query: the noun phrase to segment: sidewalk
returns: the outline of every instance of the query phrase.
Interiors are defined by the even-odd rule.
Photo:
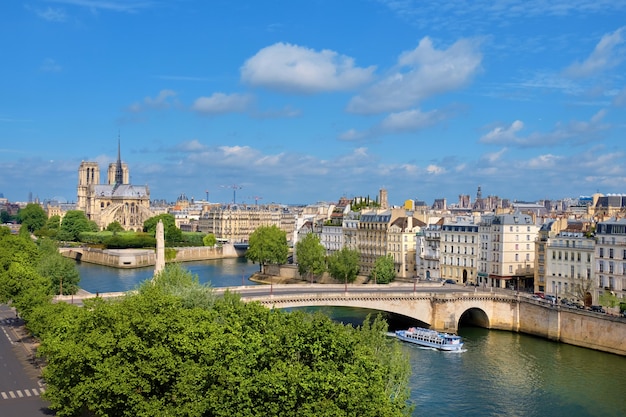
[[[22,318],[12,318],[7,326],[14,341],[13,346],[14,351],[19,360],[24,364],[26,369],[30,370],[29,374],[37,378],[41,378],[41,374],[45,363],[43,359],[37,357],[37,350],[40,344],[40,341],[29,333]]]

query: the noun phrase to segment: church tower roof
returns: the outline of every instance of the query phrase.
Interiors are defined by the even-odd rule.
[[[118,133],[118,154],[115,173],[115,188],[123,184],[123,171],[121,157],[121,152],[120,137]]]

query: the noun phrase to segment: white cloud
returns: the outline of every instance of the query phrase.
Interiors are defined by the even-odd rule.
[[[516,119],[510,126],[506,127],[497,127],[492,130],[479,139],[480,143],[496,144],[500,144],[502,143],[507,144],[512,142],[516,142],[519,140],[516,136],[516,133],[523,129],[524,125],[522,121]]]
[[[147,106],[155,108],[166,108],[170,106],[168,99],[171,97],[176,97],[176,92],[172,90],[166,90],[168,89],[159,91],[158,96],[154,98],[148,97],[144,98],[144,102]]]
[[[329,91],[349,90],[370,81],[375,67],[361,68],[355,67],[353,59],[330,50],[317,51],[300,46],[283,43],[277,43],[260,50],[257,54],[247,60],[241,68],[241,78],[243,82],[256,87],[263,87],[289,93],[315,93]]]
[[[46,9],[34,9],[35,13],[41,18],[48,21],[53,22],[65,22],[67,18],[66,12],[62,9],[58,8],[47,7]]]
[[[615,51],[624,41],[622,34],[625,27],[621,27],[614,32],[604,35],[588,58],[582,62],[577,62],[573,64],[565,70],[565,74],[574,78],[583,78],[598,74],[607,69],[614,67],[622,61],[624,56],[622,51]]]
[[[432,164],[427,166],[426,170],[428,174],[436,175],[440,175],[446,173],[446,171],[443,167],[436,165]]]
[[[164,89],[159,92],[157,96],[153,98],[149,96],[146,96],[141,103],[136,102],[129,106],[128,110],[135,113],[143,111],[147,109],[167,109],[173,105],[177,105],[179,103],[175,100],[170,100],[178,95],[176,92],[168,89]]]
[[[339,135],[339,140],[350,141],[360,140],[367,137],[367,132],[364,131],[360,132],[355,129],[349,129],[349,130]]]
[[[595,140],[610,126],[602,123],[606,114],[606,110],[600,110],[591,117],[589,121],[571,121],[567,123],[557,123],[554,129],[549,132],[534,132],[525,137],[518,136],[517,134],[524,126],[522,122],[518,120],[514,121],[508,128],[497,127],[479,139],[479,142],[490,144],[501,144],[520,147],[539,147],[552,146],[568,142],[575,144],[579,144]]]
[[[555,155],[549,154],[540,155],[527,161],[526,167],[532,169],[540,169],[553,170],[555,165],[559,163],[563,160],[563,157]]]
[[[434,110],[427,112],[423,112],[418,109],[389,114],[380,124],[379,127],[383,132],[393,132],[414,131],[422,129],[426,127],[431,126],[446,118],[442,111]]]
[[[350,141],[354,141],[368,139],[382,135],[415,132],[426,128],[436,124],[443,120],[447,119],[448,115],[444,112],[439,110],[434,110],[427,112],[423,112],[418,109],[409,110],[390,114],[379,123],[371,128],[361,131],[354,129],[350,129],[339,136],[339,140]]]
[[[502,159],[503,155],[507,152],[507,148],[504,148],[499,151],[490,153],[487,153],[481,158],[492,164]]]
[[[194,138],[194,140],[183,142],[179,145],[176,148],[177,151],[188,152],[194,152],[203,151],[207,149],[207,147],[198,140]]]
[[[425,36],[414,50],[402,53],[398,60],[398,70],[390,74],[384,79],[351,100],[347,108],[350,112],[367,114],[403,110],[429,97],[458,89],[468,84],[480,69],[482,56],[478,50],[479,43],[477,40],[461,39],[446,49],[442,50],[434,49],[431,39]]]
[[[196,99],[191,107],[191,109],[199,113],[206,114],[218,114],[238,112],[243,112],[247,111],[253,100],[252,96],[245,94],[233,94],[215,93],[209,97],[200,97]]]
[[[150,7],[154,5],[154,1],[146,0],[48,0],[57,3],[83,7],[87,8],[93,12],[97,12],[99,10],[103,10],[119,12],[133,13],[146,8]]]

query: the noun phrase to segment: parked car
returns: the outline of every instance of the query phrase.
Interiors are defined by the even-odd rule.
[[[444,283],[445,284],[457,284],[457,282],[455,280],[451,279],[446,279]]]
[[[535,292],[537,293],[533,294],[539,298],[543,299],[545,298],[544,293],[540,292]]]
[[[591,307],[591,311],[593,312],[606,313],[606,309],[605,311],[602,306],[598,305],[592,305]]]
[[[545,295],[544,298],[545,300],[550,302],[552,303],[556,303],[556,297],[553,295]]]

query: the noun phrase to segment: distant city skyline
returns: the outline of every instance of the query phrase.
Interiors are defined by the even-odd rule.
[[[393,206],[412,198],[430,203],[441,197],[454,204],[462,193],[474,199],[479,185],[483,195],[523,201],[555,200],[585,195],[626,193],[626,60],[626,3],[607,0],[513,0],[502,2],[356,0],[301,2],[282,0],[267,2],[112,0],[34,0],[28,3],[8,2],[0,16],[0,41],[4,58],[0,71],[0,193],[11,201],[52,200],[77,201],[77,169],[82,161],[97,161],[102,171],[116,159],[119,135],[122,159],[129,167],[131,184],[149,185],[152,200],[175,201],[179,195],[218,202],[231,202],[236,187],[237,203],[310,203],[377,194],[384,187]]]

